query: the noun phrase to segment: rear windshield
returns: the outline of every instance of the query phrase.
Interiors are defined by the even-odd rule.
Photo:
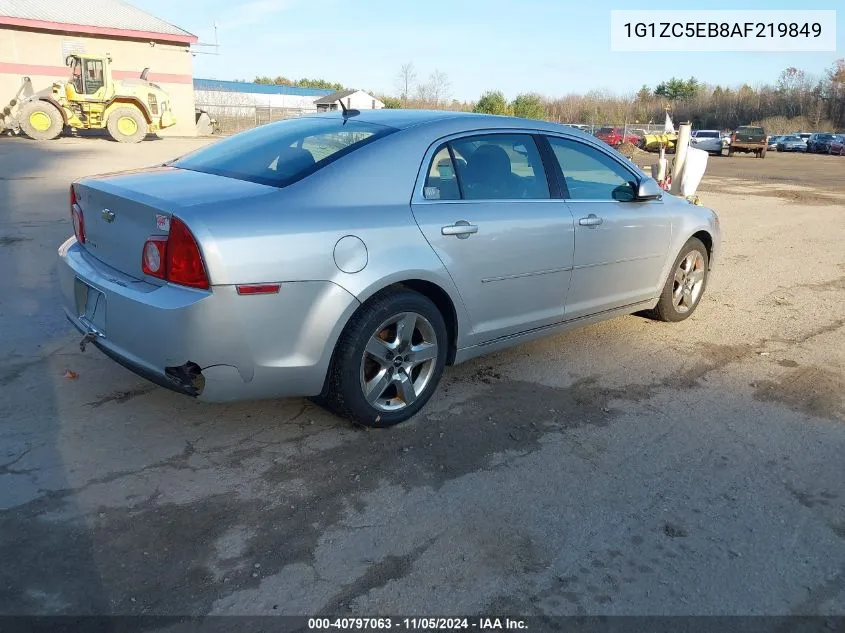
[[[716,131],[699,131],[696,135],[697,138],[715,138],[719,137],[719,133]]]
[[[835,136],[831,134],[818,134],[816,137],[817,140],[832,140]]]
[[[379,138],[397,130],[393,128],[338,118],[305,117],[286,120],[252,129],[220,141],[169,163],[173,167],[212,174],[274,186],[283,187],[304,178],[329,163]]]
[[[763,128],[755,127],[741,127],[736,131],[740,133],[751,134],[762,135],[764,132]]]

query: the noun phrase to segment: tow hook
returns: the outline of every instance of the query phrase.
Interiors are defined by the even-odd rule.
[[[93,341],[98,336],[96,332],[87,332],[83,337],[79,344],[80,351],[84,353],[88,343]]]

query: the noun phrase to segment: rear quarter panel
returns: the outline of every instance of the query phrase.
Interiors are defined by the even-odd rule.
[[[329,281],[344,289],[362,303],[390,284],[411,279],[417,279],[436,284],[451,297],[458,319],[459,333],[469,331],[466,312],[451,278],[415,223],[410,206],[412,191],[427,144],[423,135],[405,134],[400,132],[376,141],[330,164],[305,179],[266,196],[245,200],[239,205],[208,204],[183,208],[177,213],[186,220],[200,243],[213,285],[224,285],[275,282]],[[340,270],[334,248],[345,236],[356,236],[365,245],[363,270]],[[273,309],[273,303],[264,301],[265,309]],[[276,309],[284,310],[280,297]]]

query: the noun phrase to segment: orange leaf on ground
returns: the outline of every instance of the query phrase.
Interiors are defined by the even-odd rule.
[[[77,379],[78,377],[78,373],[68,369],[64,374],[64,378],[71,380]]]

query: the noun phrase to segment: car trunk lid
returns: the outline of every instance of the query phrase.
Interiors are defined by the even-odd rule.
[[[117,174],[100,176],[84,179],[74,184],[78,204],[83,211],[85,238],[84,248],[94,257],[124,274],[140,279],[144,278],[157,283],[164,283],[144,275],[142,268],[142,253],[145,242],[152,236],[168,234],[172,217],[189,208],[193,211],[204,205],[224,203],[277,190],[273,187],[202,173],[167,167],[161,167]]]

